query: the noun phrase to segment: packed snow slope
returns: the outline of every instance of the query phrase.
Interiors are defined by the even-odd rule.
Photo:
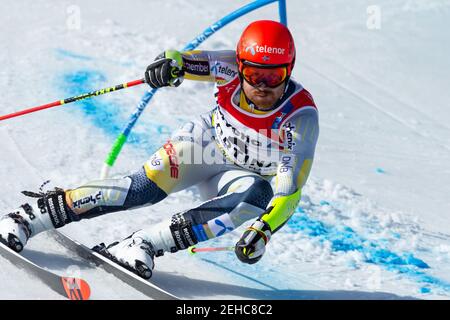
[[[297,61],[293,75],[313,94],[319,110],[321,130],[314,165],[298,209],[288,224],[273,237],[264,258],[257,265],[243,265],[230,253],[214,253],[192,256],[182,252],[157,259],[153,282],[184,299],[242,298],[247,299],[450,299],[450,138],[450,41],[450,0],[308,1],[287,0],[288,22],[297,44]],[[0,62],[0,114],[11,112],[142,77],[146,66],[164,49],[181,47],[214,22],[248,1],[168,1],[67,0],[57,1],[3,1],[0,13]],[[26,201],[19,191],[37,189],[44,180],[51,180],[51,185],[70,188],[98,178],[103,161],[115,138],[147,88],[141,86],[0,123],[0,212],[5,213]],[[170,132],[192,116],[214,107],[212,84],[185,81],[181,87],[160,90],[143,115],[113,170],[113,175],[122,175],[136,171],[168,137]],[[88,245],[120,239],[143,226],[155,223],[200,202],[196,189],[192,188],[170,196],[163,202],[148,208],[110,214],[64,227],[61,231]],[[24,254],[49,269],[62,274],[78,274],[91,283],[93,299],[143,299],[143,295],[100,270],[94,269],[43,234],[32,239]],[[60,299],[52,291],[5,260],[0,258],[0,299]],[[206,41],[200,49],[233,49],[241,31],[250,21],[258,19],[278,19],[276,5],[270,5],[234,22]],[[233,245],[242,232],[242,228],[204,245]]]

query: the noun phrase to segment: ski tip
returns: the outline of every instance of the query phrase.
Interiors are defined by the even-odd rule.
[[[90,287],[87,282],[83,280],[78,278],[66,277],[62,277],[61,280],[67,296],[70,300],[88,300],[90,297],[91,292]]]

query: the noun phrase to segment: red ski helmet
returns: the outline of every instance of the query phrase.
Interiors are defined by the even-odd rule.
[[[295,47],[293,38],[290,32],[286,26],[276,21],[268,20],[259,20],[251,23],[243,32],[237,45],[236,56],[240,74],[245,64],[267,67],[287,66],[287,75],[289,79],[295,63]]]

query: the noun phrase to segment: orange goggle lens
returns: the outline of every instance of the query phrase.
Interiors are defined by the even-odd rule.
[[[285,66],[267,68],[263,68],[245,65],[244,64],[242,71],[242,76],[249,84],[253,86],[257,86],[263,84],[268,87],[274,88],[278,86],[284,82],[287,76],[287,67]]]

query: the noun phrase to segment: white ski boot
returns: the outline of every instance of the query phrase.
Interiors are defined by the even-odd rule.
[[[54,227],[50,219],[38,211],[37,207],[33,207],[28,204],[25,204],[15,211],[0,218],[0,241],[12,249],[17,252],[21,252],[27,243],[29,238],[39,233]]]
[[[96,246],[92,249],[136,274],[145,279],[150,279],[152,275],[152,271],[154,267],[154,260],[155,252],[152,244],[148,241],[146,239],[142,231],[138,231],[121,241],[115,242],[106,247],[104,243]]]
[[[44,193],[22,192],[26,195],[38,199],[33,204],[25,204],[21,206],[16,210],[0,218],[0,242],[1,242],[17,252],[21,252],[30,238],[42,232],[61,227],[73,220],[68,210],[65,199],[65,192],[61,189],[57,189]]]

